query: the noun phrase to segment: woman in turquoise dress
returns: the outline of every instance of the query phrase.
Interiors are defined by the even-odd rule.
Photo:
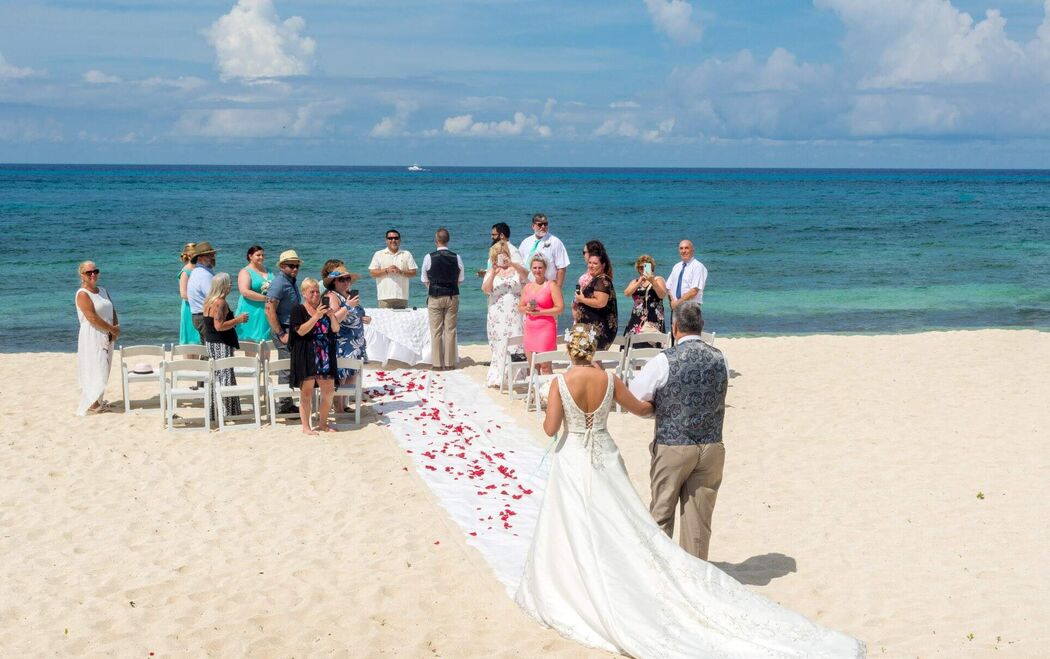
[[[248,265],[241,269],[238,275],[238,288],[240,296],[235,315],[248,314],[248,322],[237,326],[238,339],[242,341],[262,342],[269,339],[271,331],[265,312],[266,292],[273,278],[273,274],[264,267],[265,253],[263,247],[254,245],[247,250]]]
[[[179,285],[181,301],[181,308],[179,338],[179,345],[194,344],[201,344],[200,336],[192,322],[192,315],[188,301],[188,294],[187,290],[189,275],[194,266],[189,262],[193,254],[195,243],[187,243],[184,247],[180,256],[184,265],[179,275]]]

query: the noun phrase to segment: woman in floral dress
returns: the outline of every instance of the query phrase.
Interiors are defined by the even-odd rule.
[[[365,313],[356,290],[354,297],[349,297],[349,289],[356,276],[341,269],[335,269],[325,275],[324,280],[329,307],[335,311],[334,316],[339,323],[336,349],[338,362],[337,377],[340,385],[353,385],[358,375],[358,369],[342,367],[342,360],[347,359],[359,359],[367,362],[367,353],[364,326],[371,320]],[[348,413],[353,411],[349,404],[349,396],[337,396],[335,402],[336,408]]]
[[[518,309],[525,276],[513,263],[510,248],[506,240],[500,240],[492,246],[489,253],[489,260],[492,265],[487,272],[482,283],[482,289],[488,296],[487,332],[489,345],[492,356],[487,376],[487,385],[491,387],[499,387],[504,373],[507,359],[506,341],[510,337],[523,335],[523,317]],[[524,348],[519,348],[520,355],[524,358]]]

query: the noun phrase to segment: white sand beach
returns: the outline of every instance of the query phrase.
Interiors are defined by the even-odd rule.
[[[79,655],[526,657],[607,656],[564,639],[521,614],[478,552],[439,506],[406,454],[371,412],[364,428],[320,437],[303,437],[296,424],[234,433],[167,433],[157,413],[74,417],[77,398],[75,354],[1,354],[0,495],[0,654],[6,656]],[[1040,657],[1050,652],[1050,600],[1047,596],[1050,499],[1046,384],[1050,379],[1050,332],[983,330],[880,336],[821,336],[717,340],[732,370],[725,429],[727,461],[714,521],[711,559],[753,589],[816,621],[864,640],[872,657]],[[637,490],[647,502],[650,421],[617,414],[610,424]],[[468,346],[461,353],[473,362],[466,373],[483,383],[488,347]],[[538,418],[494,391],[489,396],[522,424],[538,425]],[[115,363],[106,398],[121,399],[119,371]]]

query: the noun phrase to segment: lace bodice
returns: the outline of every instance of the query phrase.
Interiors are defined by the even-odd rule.
[[[607,387],[605,395],[600,405],[595,411],[588,413],[581,410],[572,397],[562,375],[557,376],[568,433],[584,434],[589,430],[606,430],[609,412],[611,408],[613,388],[612,373],[607,373]]]

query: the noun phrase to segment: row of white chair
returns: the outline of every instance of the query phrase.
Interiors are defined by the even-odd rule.
[[[172,430],[176,429],[175,412],[178,401],[202,401],[204,408],[204,429],[210,428],[211,409],[215,404],[219,430],[261,427],[263,404],[265,398],[269,421],[272,425],[280,418],[298,418],[298,413],[282,414],[277,413],[277,401],[283,399],[300,400],[300,391],[280,382],[280,373],[290,370],[290,359],[264,360],[258,355],[211,359],[205,354],[189,349],[176,357],[191,357],[169,359],[163,346],[129,346],[120,348],[123,391],[126,412],[132,411],[131,384],[148,383],[157,385],[160,411],[167,427]],[[221,399],[235,395],[242,400],[250,399],[254,424],[227,424]],[[354,426],[360,425],[363,378],[357,377],[354,388]],[[157,365],[149,364],[151,372],[136,372],[128,360],[162,357]],[[217,371],[233,368],[237,385],[224,385],[218,382],[215,376]],[[339,367],[363,370],[364,362],[358,359],[340,359]],[[315,390],[315,402],[319,401],[319,390]],[[235,420],[249,418],[244,415]]]
[[[511,354],[520,354],[523,338],[517,335],[506,340],[506,361],[500,389],[514,399],[524,398],[526,410],[536,409],[537,413],[542,413],[542,395],[555,375],[540,373],[540,367],[549,365],[552,372],[566,369],[572,364],[564,349],[534,354],[531,365],[523,361],[512,361]],[[596,352],[592,360],[606,370],[611,370],[627,384],[646,363],[671,344],[671,334],[649,332],[616,337],[610,350]],[[703,332],[700,338],[706,342],[713,345],[715,333]],[[524,384],[525,393],[518,393],[517,387]],[[521,380],[521,373],[526,373],[525,381]]]

